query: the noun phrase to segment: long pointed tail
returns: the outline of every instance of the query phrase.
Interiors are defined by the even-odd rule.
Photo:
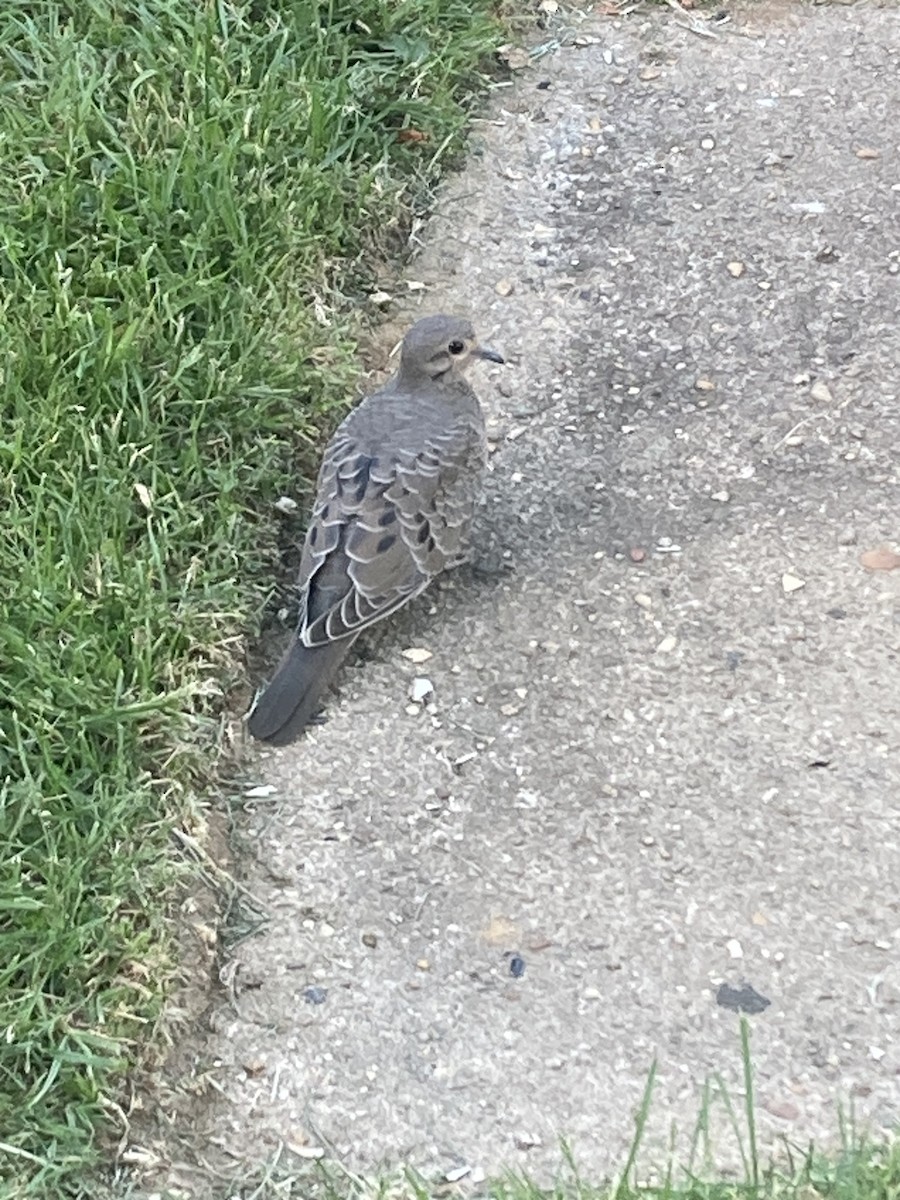
[[[248,728],[253,737],[278,745],[286,745],[298,737],[317,713],[321,698],[356,638],[342,639],[312,648],[305,647],[296,637],[264,693],[260,697],[248,718]]]

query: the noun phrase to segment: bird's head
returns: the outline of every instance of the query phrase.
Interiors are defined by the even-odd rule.
[[[401,375],[427,377],[433,380],[449,379],[464,372],[474,359],[481,359],[503,364],[505,360],[496,350],[479,344],[471,322],[463,318],[440,314],[420,319],[403,338],[401,353]]]

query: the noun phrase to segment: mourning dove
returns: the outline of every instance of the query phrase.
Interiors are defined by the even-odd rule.
[[[469,320],[439,314],[418,321],[403,338],[399,371],[384,387],[362,400],[340,425],[326,449],[318,477],[315,502],[304,545],[299,574],[300,612],[297,634],[273,678],[249,715],[248,727],[253,736],[280,745],[294,740],[315,715],[325,689],[359,633],[419,595],[437,575],[468,558],[471,523],[485,463],[485,426],[480,404],[463,374],[474,358],[504,363],[497,351],[479,345]]]

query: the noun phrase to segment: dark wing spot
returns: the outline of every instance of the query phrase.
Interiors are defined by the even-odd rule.
[[[428,552],[430,553],[434,552],[435,548],[435,542],[433,537],[429,536],[427,540],[426,547]]]
[[[389,508],[378,518],[378,523],[379,527],[385,528],[394,523],[397,519],[397,514],[394,508]]]
[[[361,454],[355,460],[352,467],[353,474],[357,481],[357,502],[361,501],[364,496],[368,486],[372,469],[377,465],[377,458]]]
[[[338,491],[341,496],[353,495],[353,502],[360,503],[365,496],[369,486],[371,470],[377,465],[378,459],[364,454],[358,454],[355,458],[343,460],[337,473],[336,480]]]
[[[377,553],[383,553],[390,549],[395,543],[397,539],[395,534],[387,534],[381,538],[376,547]]]
[[[422,544],[429,538],[429,528],[427,524],[424,523],[419,526],[416,536],[416,540],[418,544]]]
[[[309,545],[313,548],[315,547],[318,539],[318,527],[314,525],[309,529]]]

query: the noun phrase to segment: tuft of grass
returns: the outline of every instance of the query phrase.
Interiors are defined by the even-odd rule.
[[[215,776],[223,697],[239,672],[243,635],[270,586],[276,539],[271,502],[283,489],[304,486],[318,432],[352,396],[354,364],[348,301],[374,230],[389,228],[460,146],[468,102],[485,85],[485,57],[499,38],[486,0],[51,0],[4,0],[0,37],[0,673],[0,1196],[81,1195],[83,1170],[103,1152],[101,1132],[115,1122],[117,1090],[156,1022],[171,969],[164,917],[176,877],[168,830],[189,810],[191,789]]]

